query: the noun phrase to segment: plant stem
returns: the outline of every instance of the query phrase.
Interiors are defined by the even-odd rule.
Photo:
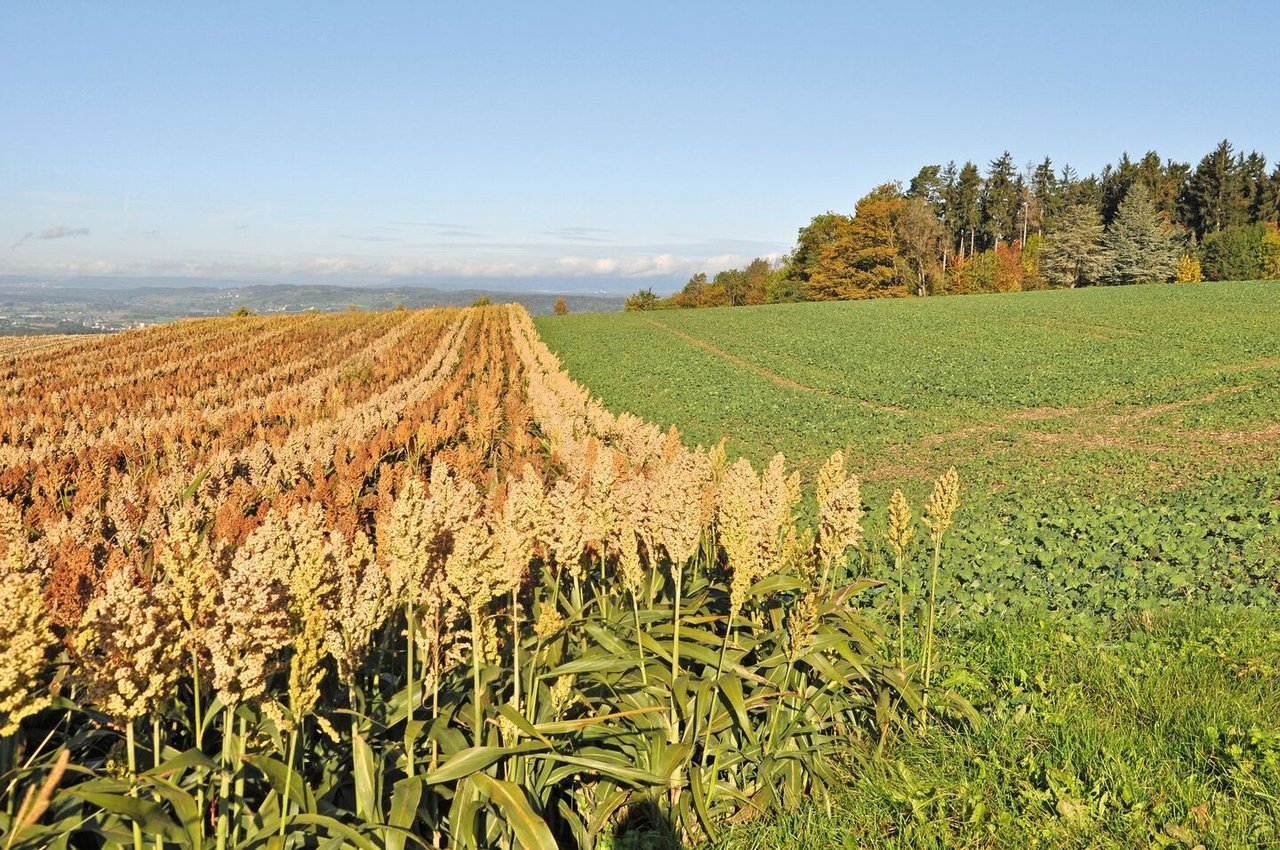
[[[230,813],[229,799],[232,776],[231,765],[231,749],[234,737],[232,727],[234,718],[232,707],[228,705],[224,708],[221,787],[219,802],[219,810],[217,820],[217,833],[216,844],[217,850],[225,850],[229,831]]]
[[[137,770],[135,732],[135,719],[129,718],[126,723],[127,762],[131,780],[130,797],[138,797],[137,784]],[[141,825],[137,820],[132,820],[132,827],[134,850],[142,850],[143,844]]]
[[[407,601],[405,608],[405,613],[407,625],[407,652],[406,675],[407,682],[406,703],[406,723],[404,744],[406,753],[406,771],[409,778],[414,775],[415,762],[414,749],[415,742],[412,727],[415,706],[413,697],[414,679],[414,662],[415,620],[412,603]]]
[[[0,776],[8,775],[13,768],[17,766],[17,739],[19,732],[0,738]],[[6,794],[5,813],[11,820],[14,813],[15,801],[15,794],[10,791],[15,787],[15,783],[11,782],[8,789],[0,788],[0,794]]]
[[[483,746],[483,710],[480,699],[481,689],[481,680],[479,650],[480,632],[480,611],[474,609],[471,613],[472,633],[472,646],[471,650],[473,685],[473,718],[474,746]]]
[[[194,648],[190,650],[191,660],[192,683],[193,693],[193,718],[194,724],[192,732],[195,749],[203,752],[203,727],[204,719],[202,707],[201,687],[200,683],[198,657]],[[201,846],[204,835],[206,782],[201,781],[197,787],[197,810],[200,814],[196,834],[198,842],[197,849]]]
[[[778,716],[781,714],[781,705],[771,712],[769,735],[767,739],[764,753],[767,757],[772,751],[776,734]],[[780,704],[785,698],[793,672],[794,662],[789,658],[780,689]],[[798,702],[801,695],[797,693]]]
[[[518,601],[518,588],[513,588],[511,592],[513,664],[513,696],[515,712],[519,713],[521,704],[520,648],[519,614]]]
[[[936,591],[940,561],[940,551],[941,535],[937,535],[934,541],[925,644],[924,672],[922,702],[923,721],[927,727],[928,717],[928,707],[931,677],[933,668],[933,657],[936,601]]]
[[[287,824],[290,805],[291,780],[294,772],[293,768],[297,746],[298,734],[298,728],[296,724],[290,733],[288,745],[286,779],[284,793],[282,797],[280,817],[280,825],[278,834],[282,842],[286,835]]]
[[[243,800],[245,793],[245,779],[244,774],[239,768],[247,752],[247,721],[244,715],[239,715],[237,725],[236,750],[237,755],[234,788],[235,800]],[[236,818],[232,826],[232,847],[238,845],[240,838],[240,819]]]
[[[704,737],[702,759],[702,769],[706,768],[709,749],[709,741],[715,713],[719,690],[719,679],[721,675],[728,642],[733,629],[734,618],[731,612],[716,666],[715,678],[713,684],[711,702],[709,709]],[[716,774],[714,770],[707,784],[707,800],[709,804],[714,787]]]
[[[683,570],[683,565],[678,570],[673,567],[675,591],[673,609],[672,666],[670,695],[671,699],[671,722],[673,733],[673,740],[678,741],[680,737],[679,728],[679,715],[676,703],[676,685],[679,674],[679,649],[681,602]]]
[[[903,572],[904,568],[904,557],[898,554],[895,558],[895,563],[898,580],[898,666],[900,670],[905,670],[905,596]]]
[[[352,786],[357,788],[356,798],[357,816],[360,821],[367,823],[372,821],[372,814],[366,810],[363,795],[359,793],[355,775],[356,767],[356,739],[359,734],[357,714],[353,711],[351,719],[351,753],[353,774],[352,779]]]
[[[633,590],[632,597],[633,618],[636,635],[639,663],[640,671],[643,685],[647,687],[647,676],[644,653],[641,637],[641,632],[638,611],[638,603],[635,592]]]
[[[194,726],[193,731],[194,743],[196,750],[202,750],[202,729],[203,721],[201,701],[201,691],[198,662],[196,651],[191,649],[191,660],[193,695]]]
[[[159,715],[153,715],[152,722],[153,766],[158,767],[161,763],[163,752],[163,746],[161,738],[161,719]],[[162,835],[157,835],[155,843],[157,850],[163,850],[164,846],[164,840]]]

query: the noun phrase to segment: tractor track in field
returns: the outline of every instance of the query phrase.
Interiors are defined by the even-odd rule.
[[[889,405],[883,405],[805,384],[794,380],[772,370],[763,365],[736,355],[704,339],[672,327],[654,319],[645,317],[644,321],[669,333],[684,341],[733,365],[754,373],[770,381],[783,388],[829,398],[852,401],[865,408],[879,412],[898,415],[905,415],[911,412],[902,408]]]
[[[1147,451],[1171,449],[1161,441],[1153,441],[1133,428],[1140,423],[1190,407],[1209,404],[1253,389],[1255,384],[1240,384],[1189,398],[1155,404],[1124,412],[1114,411],[1120,404],[1113,400],[1104,400],[1082,407],[1045,407],[1010,412],[992,421],[925,437],[921,442],[922,448],[933,449],[949,443],[987,436],[1020,424],[1062,420],[1077,426],[1069,431],[1047,432],[1029,428],[1018,432],[1021,438],[1043,445],[1058,445],[1088,448],[1124,448]],[[1200,429],[1182,431],[1178,436],[1188,441],[1210,444],[1267,442],[1275,438],[1278,426],[1274,425],[1254,430],[1216,431]],[[1239,371],[1250,371],[1247,365]]]

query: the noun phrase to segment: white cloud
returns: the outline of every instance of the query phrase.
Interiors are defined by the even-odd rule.
[[[318,255],[292,258],[270,257],[225,258],[214,254],[205,258],[63,257],[56,260],[18,260],[16,255],[0,259],[0,274],[22,274],[60,276],[91,275],[152,276],[180,276],[249,279],[332,278],[336,281],[370,282],[393,277],[504,279],[561,278],[680,279],[701,271],[713,274],[723,269],[747,265],[755,255],[775,259],[779,252],[763,254],[697,252],[698,246],[681,246],[684,251],[638,250],[598,255],[526,256],[489,257],[480,259],[387,257],[349,254]]]
[[[74,228],[61,225],[40,230],[28,232],[13,244],[11,248],[16,248],[33,239],[38,240],[50,240],[89,235],[90,231],[84,227]]]

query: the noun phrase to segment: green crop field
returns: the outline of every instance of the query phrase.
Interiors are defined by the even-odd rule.
[[[1269,282],[1099,289],[904,301],[851,302],[545,318],[538,331],[572,374],[616,410],[679,426],[689,441],[709,444],[726,436],[731,450],[762,461],[778,450],[810,474],[837,448],[846,449],[875,506],[899,486],[918,508],[933,478],[955,464],[963,483],[962,506],[941,569],[949,682],[988,719],[897,742],[872,762],[852,760],[846,795],[728,838],[725,847],[772,847],[783,841],[817,847],[1195,847],[1280,846],[1280,489],[1280,286]],[[906,584],[920,596],[927,567],[922,560]],[[868,516],[868,539],[876,540],[885,519]],[[879,596],[888,618],[894,593]]]
[[[538,328],[571,372],[611,404],[657,422],[677,422],[691,439],[710,442],[727,435],[731,447],[761,457],[776,450],[812,468],[835,448],[850,448],[869,480],[930,477],[941,464],[956,463],[973,477],[998,488],[1006,460],[1035,474],[1084,486],[1096,482],[1099,469],[1123,472],[1124,483],[1158,481],[1269,454],[1277,436],[1274,417],[1280,397],[1280,284],[1230,283],[1187,287],[1130,287],[932,300],[848,302],[545,318]]]

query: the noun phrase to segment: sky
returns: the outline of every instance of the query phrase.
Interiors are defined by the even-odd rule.
[[[0,276],[180,276],[371,283],[395,277],[535,289],[577,281],[618,292],[676,288],[695,271],[713,271],[788,252],[799,228],[824,210],[851,211],[857,198],[885,180],[908,181],[923,164],[971,159],[983,166],[1007,148],[1021,165],[1048,156],[1087,175],[1129,151],[1195,162],[1221,139],[1280,158],[1280,102],[1275,89],[1275,33],[1280,30],[1280,4],[1258,2],[959,3],[546,2],[150,3],[10,3],[0,21]]]

